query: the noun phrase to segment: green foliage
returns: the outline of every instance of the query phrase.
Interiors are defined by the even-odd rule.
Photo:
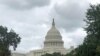
[[[100,5],[90,5],[90,7],[87,11],[86,16],[87,20],[86,18],[85,21],[87,24],[85,29],[87,33],[87,35],[85,39],[84,40],[83,44],[79,46],[79,47],[74,50],[74,53],[73,51],[67,54],[66,56],[96,56],[100,56]],[[75,55],[73,55],[73,54],[74,54]]]
[[[10,56],[11,54],[10,50],[9,49],[10,46],[13,46],[13,48],[15,51],[17,47],[17,43],[18,45],[20,43],[20,39],[21,39],[18,34],[17,34],[12,30],[11,29],[9,33],[8,30],[6,27],[0,26],[0,56]]]
[[[51,54],[47,53],[41,56],[65,56],[60,53],[55,53]]]
[[[75,56],[76,53],[75,50],[70,51],[72,52],[66,54],[65,56]]]
[[[87,33],[87,35],[82,45],[81,45],[77,48],[76,53],[75,55],[78,56],[100,56],[100,5],[91,5],[89,9],[88,8],[86,16],[87,20],[86,18],[85,20],[87,24],[86,28],[85,29]]]

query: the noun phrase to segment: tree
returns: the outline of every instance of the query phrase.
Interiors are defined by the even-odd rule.
[[[13,46],[13,49],[16,50],[17,46],[20,42],[20,38],[21,39],[18,34],[17,34],[12,30],[9,31],[9,33],[7,27],[0,26],[0,56],[10,56],[11,55],[11,51],[9,49],[10,46]]]
[[[76,52],[76,56],[100,56],[100,5],[90,5],[90,8],[87,10],[85,22],[87,23],[87,25],[85,29],[87,33],[87,35],[83,43],[83,44],[78,47]]]
[[[75,49],[65,55],[66,56],[75,56],[76,52],[75,54]]]
[[[47,53],[43,55],[41,56],[52,56],[52,54]]]
[[[56,53],[56,52],[52,54],[47,53],[41,56],[65,56],[60,53]]]

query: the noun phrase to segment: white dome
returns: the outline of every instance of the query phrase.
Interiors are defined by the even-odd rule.
[[[57,27],[53,26],[52,27],[47,33],[46,38],[45,36],[46,41],[53,40],[61,41],[62,39],[62,37],[60,33],[56,28]]]
[[[47,34],[45,38],[44,47],[47,48],[54,48],[57,47],[55,48],[62,47],[63,47],[63,44],[62,37],[59,31],[56,29],[54,19],[53,21],[51,29],[47,32]]]

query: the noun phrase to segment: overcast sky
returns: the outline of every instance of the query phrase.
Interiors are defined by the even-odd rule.
[[[43,44],[45,36],[46,35],[48,30],[50,29],[53,17],[55,19],[56,27],[60,32],[63,38],[64,42],[64,47],[68,49],[69,48],[71,47],[69,46],[75,46],[75,47],[82,43],[84,38],[85,38],[86,34],[83,28],[84,26],[85,28],[85,22],[82,20],[85,19],[85,15],[86,11],[89,7],[89,4],[96,4],[100,3],[100,0],[0,0],[0,25],[2,25],[8,27],[9,29],[13,29],[16,33],[18,33],[22,39],[21,38],[21,43],[19,44],[17,49],[16,52],[30,52],[28,51],[33,50],[43,48]]]

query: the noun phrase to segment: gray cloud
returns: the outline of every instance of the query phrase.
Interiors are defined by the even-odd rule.
[[[19,51],[20,53],[21,50],[25,52],[27,52],[33,49],[40,48],[41,48],[41,44],[43,48],[43,41],[45,36],[48,29],[49,24],[48,27],[46,23],[48,20],[48,9],[45,9],[48,7],[44,8],[46,7],[39,8],[35,8],[30,10],[23,11],[17,10],[8,9],[0,6],[0,25],[6,26],[7,28],[12,29],[10,28],[14,29],[14,31],[18,34],[19,34],[22,39],[21,38],[21,42],[18,46],[17,51]]]
[[[80,0],[82,1],[78,0],[73,0],[75,1],[71,0],[67,0],[67,1],[60,5],[59,4],[55,4],[54,9],[50,11],[53,11],[53,13],[51,13],[53,17],[54,15],[56,22],[58,25],[58,27],[60,27],[64,28],[68,31],[72,31],[78,28],[79,27],[83,27],[84,23],[83,19],[85,19],[85,13],[89,5],[89,2],[85,0]]]
[[[8,6],[11,8],[16,9],[22,9],[20,10],[25,9],[30,9],[34,7],[38,7],[45,6],[50,4],[50,0],[0,0],[0,3]]]
[[[14,29],[16,33],[17,33],[21,36],[22,40],[20,44],[17,49],[17,51],[22,51],[20,50],[29,51],[32,49],[40,48],[43,43],[45,35],[46,35],[46,33],[50,27],[51,25],[51,21],[52,23],[51,17],[54,17],[55,19],[56,25],[59,30],[60,30],[61,34],[63,37],[65,43],[65,47],[70,47],[72,45],[76,46],[76,45],[81,43],[83,40],[85,35],[83,30],[81,28],[81,30],[77,32],[77,30],[84,26],[84,24],[83,20],[85,17],[85,12],[88,7],[88,2],[85,0],[73,0],[75,1],[71,0],[68,0],[62,4],[58,5],[60,4],[51,5],[53,4],[51,3],[50,6],[46,6],[47,5],[51,2],[48,0],[44,1],[45,0],[6,0],[8,1],[4,0],[0,0],[0,2],[1,2],[7,6],[7,7],[3,6],[0,3],[0,25],[6,26],[10,29]],[[9,6],[14,9],[26,9],[30,8],[30,10],[14,10],[7,8],[8,6]],[[21,5],[24,4],[26,1],[28,1],[26,5]],[[54,0],[57,1],[55,2],[61,1],[59,0]],[[53,6],[52,8],[50,7],[52,5]],[[33,10],[32,7],[35,7]],[[64,29],[64,32],[61,30]],[[40,7],[43,6],[45,7]],[[53,0],[51,0],[53,1],[55,1]],[[62,1],[64,0],[61,0]],[[40,5],[41,4],[43,5]]]

